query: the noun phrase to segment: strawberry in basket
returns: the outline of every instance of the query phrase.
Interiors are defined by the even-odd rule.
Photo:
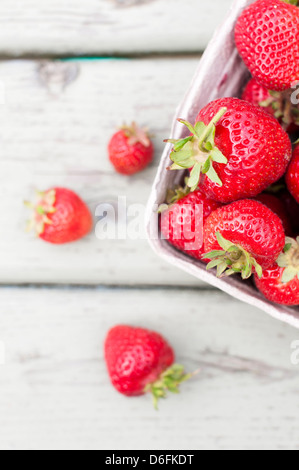
[[[237,200],[256,196],[283,176],[291,158],[292,148],[290,139],[276,119],[264,110],[237,98],[224,98],[212,102],[200,111],[194,126],[185,121],[180,121],[186,125],[191,133],[188,137],[178,140],[169,140],[174,146],[170,159],[173,161],[172,170],[191,169],[188,185],[194,191],[199,185],[208,197],[222,203],[228,203]]]
[[[275,266],[264,271],[262,277],[255,276],[255,282],[257,287],[268,300],[283,305],[288,305],[290,306],[299,305],[299,237],[295,240],[291,238],[286,238],[286,244],[283,252],[279,257]]]
[[[161,206],[160,211],[162,212],[161,219],[161,231],[164,237],[170,244],[194,258],[201,259],[204,253],[203,236],[203,224],[210,214],[220,206],[220,204],[207,197],[200,189],[192,192],[187,188],[178,188],[175,193],[169,192],[167,199],[170,205]]]
[[[288,189],[291,194],[297,202],[298,204],[299,202],[299,145],[297,145],[294,150],[292,159],[287,171],[286,178]]]
[[[211,260],[207,269],[217,267],[217,275],[222,276],[223,274],[230,275],[236,273],[241,273],[243,279],[247,279],[255,272],[260,279],[264,270],[273,266],[284,247],[285,243],[285,234],[280,218],[264,205],[258,201],[250,200],[241,200],[215,210],[208,218],[204,226],[204,242],[206,254],[204,258]]]
[[[256,79],[269,90],[277,90],[279,91],[289,89],[299,80],[299,9],[297,6],[297,0],[258,0],[250,5],[243,11],[238,20],[235,29],[235,39],[237,48],[241,56],[252,75]]]
[[[293,234],[293,230],[289,214],[287,212],[286,206],[282,200],[274,194],[263,193],[258,196],[255,199],[263,204],[275,213],[280,219],[283,225],[284,230],[287,236],[291,236]],[[299,205],[298,208],[299,210]]]
[[[252,78],[247,84],[244,90],[243,89],[242,99],[263,108],[273,116],[277,118],[284,129],[289,133],[294,133],[299,131],[299,104],[294,101],[294,104],[292,101],[292,97],[294,90],[292,89],[281,92],[277,91],[271,91],[257,81],[256,79]]]

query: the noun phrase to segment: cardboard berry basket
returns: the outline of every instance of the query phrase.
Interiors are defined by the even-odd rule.
[[[204,54],[188,91],[176,113],[171,133],[172,138],[178,139],[186,136],[186,127],[177,122],[178,117],[189,121],[194,122],[199,110],[211,101],[222,97],[239,96],[242,89],[248,78],[249,74],[238,53],[234,43],[234,26],[237,19],[243,9],[255,0],[235,0],[224,23],[216,32]],[[299,307],[289,308],[273,304],[265,299],[255,288],[250,280],[245,282],[240,279],[238,275],[234,277],[218,279],[213,271],[207,271],[205,264],[195,260],[178,251],[161,238],[156,236],[157,228],[157,207],[165,201],[166,191],[184,180],[184,171],[172,171],[166,170],[170,163],[169,155],[172,149],[171,144],[167,144],[162,156],[157,175],[151,193],[147,209],[146,222],[147,235],[150,243],[155,252],[170,263],[209,284],[240,300],[259,308],[268,314],[299,329]]]

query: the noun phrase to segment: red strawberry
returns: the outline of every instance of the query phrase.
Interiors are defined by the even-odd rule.
[[[268,89],[262,85],[255,79],[251,78],[245,87],[242,94],[242,100],[247,101],[254,105],[259,106],[264,102],[271,99],[271,95]],[[265,107],[267,111],[274,115],[274,109],[270,106]]]
[[[205,258],[214,260],[209,263],[208,268],[217,267],[217,273],[220,277],[225,271],[227,276],[239,271],[242,275],[243,279],[249,278],[254,270],[261,277],[262,271],[274,265],[277,258],[283,249],[285,242],[285,236],[282,224],[278,216],[265,206],[259,202],[252,200],[241,200],[220,208],[213,212],[208,218],[204,227],[204,240],[206,253]]]
[[[246,8],[240,16],[237,22],[235,30],[235,35],[236,45],[240,54],[251,73],[256,79],[268,89],[282,91],[280,90],[290,89],[299,79],[299,9],[295,6],[280,0],[258,0]]]
[[[203,240],[203,224],[209,215],[221,205],[210,199],[200,190],[186,194],[181,190],[178,197],[183,196],[178,200],[168,201],[173,203],[166,211],[162,212],[161,221],[161,231],[164,237],[174,246],[178,249],[199,260],[204,253]]]
[[[294,239],[287,238],[284,252],[279,257],[277,261],[278,264],[271,268],[264,271],[263,275],[260,279],[255,275],[255,282],[257,287],[264,295],[267,299],[278,304],[291,306],[295,305],[299,305],[299,237],[296,242]]]
[[[191,375],[186,375],[182,366],[174,364],[175,359],[173,349],[162,336],[155,332],[140,328],[135,328],[128,326],[121,325],[113,328],[109,331],[105,343],[105,357],[110,378],[113,385],[120,393],[129,397],[134,396],[142,395],[150,391],[153,395],[156,406],[158,399],[166,397],[166,391],[177,392],[179,384],[188,379]]]
[[[146,130],[138,127],[135,122],[130,126],[123,126],[111,139],[108,148],[110,160],[117,172],[126,175],[131,175],[141,171],[153,161],[154,148],[152,143]]]
[[[284,203],[277,197],[272,194],[264,193],[263,193],[258,196],[255,199],[263,204],[275,213],[280,219],[283,225],[285,233],[289,236],[292,235],[292,229],[289,217],[286,212],[286,209]]]
[[[279,124],[276,119],[263,110],[247,102],[234,98],[224,98],[211,103],[199,113],[194,128],[183,120],[193,135],[179,141],[171,141],[174,145],[174,150],[170,156],[174,163],[170,169],[188,169],[193,167],[188,184],[193,190],[197,187],[201,172],[205,175],[202,179],[202,187],[207,196],[219,202],[226,203],[239,199],[256,196],[273,183],[280,179],[285,172],[291,156],[292,149],[289,137]]]
[[[291,223],[292,227],[292,232],[297,234],[298,232],[299,234],[299,205],[291,195],[288,191],[284,191],[280,193],[279,192],[279,197],[282,202],[283,202],[285,209],[286,214]]]
[[[34,215],[28,226],[29,230],[34,229],[39,237],[45,241],[54,244],[63,244],[79,240],[88,234],[92,228],[92,216],[86,204],[73,191],[63,188],[54,188],[47,191],[38,193],[37,203],[33,204],[26,202],[25,204],[34,211]]]
[[[297,145],[294,150],[292,159],[287,171],[286,177],[286,181],[287,185],[289,191],[296,201],[298,204],[299,202],[299,145]]]
[[[246,86],[243,92],[242,99],[263,108],[273,116],[277,118],[282,126],[288,133],[293,133],[299,130],[299,105],[292,104],[292,96],[293,90],[289,90],[282,92],[274,91],[270,91],[256,80],[255,79],[251,79]]]

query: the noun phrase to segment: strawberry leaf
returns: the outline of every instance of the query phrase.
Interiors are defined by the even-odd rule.
[[[227,164],[227,159],[215,145],[215,141],[216,125],[226,112],[228,108],[221,108],[217,114],[213,118],[207,126],[202,122],[197,122],[194,127],[187,121],[180,119],[178,121],[186,126],[192,135],[185,138],[177,140],[171,139],[167,141],[173,144],[173,150],[170,157],[174,164],[169,168],[173,170],[184,169],[188,169],[192,168],[195,172],[191,172],[190,180],[188,184],[194,192],[200,181],[200,176],[202,172],[208,178],[220,186],[223,185],[217,173],[213,167],[213,161],[223,164]]]
[[[218,175],[214,169],[212,165],[211,165],[209,169],[206,174],[207,177],[213,182],[217,184],[221,187],[223,186],[223,184]]]
[[[188,185],[191,189],[191,191],[193,191],[197,188],[200,176],[202,164],[198,163],[193,168],[190,174],[190,177],[188,181]]]

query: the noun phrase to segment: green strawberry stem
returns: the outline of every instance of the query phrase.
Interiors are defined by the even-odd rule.
[[[201,138],[199,142],[199,145],[202,146],[202,145],[209,134],[213,130],[215,126],[218,122],[224,115],[227,111],[227,108],[223,108],[219,110],[219,111],[210,122],[208,126],[206,126],[206,127]]]
[[[298,0],[281,0],[284,1],[286,3],[297,6],[298,4]]]
[[[194,127],[188,122],[180,119],[178,120],[188,128],[192,135],[183,139],[175,140],[172,139],[165,141],[173,144],[173,150],[170,157],[173,162],[169,170],[173,170],[192,169],[187,184],[193,192],[197,188],[202,174],[204,174],[212,181],[222,187],[222,182],[219,177],[213,166],[214,162],[223,164],[227,164],[228,160],[215,145],[215,139],[216,125],[223,116],[227,112],[227,108],[221,108],[217,114],[213,118],[207,126],[202,122],[197,122]]]
[[[294,279],[296,275],[299,280],[299,237],[295,240],[289,237],[286,237],[286,244],[283,251],[277,260],[278,267],[285,268],[281,279],[282,283],[287,283]]]
[[[227,240],[218,232],[216,234],[218,243],[223,250],[215,250],[205,254],[202,258],[212,260],[207,266],[207,270],[217,267],[217,277],[229,276],[240,272],[243,280],[250,278],[254,270],[261,279],[262,275],[262,269],[253,256],[241,247]]]
[[[188,380],[200,371],[197,371],[192,374],[185,374],[183,365],[175,364],[169,368],[161,374],[160,378],[155,382],[147,385],[144,389],[145,393],[151,392],[153,398],[153,402],[155,409],[158,409],[158,403],[159,399],[167,397],[167,392],[171,392],[177,394],[179,393],[179,385],[184,382]]]

